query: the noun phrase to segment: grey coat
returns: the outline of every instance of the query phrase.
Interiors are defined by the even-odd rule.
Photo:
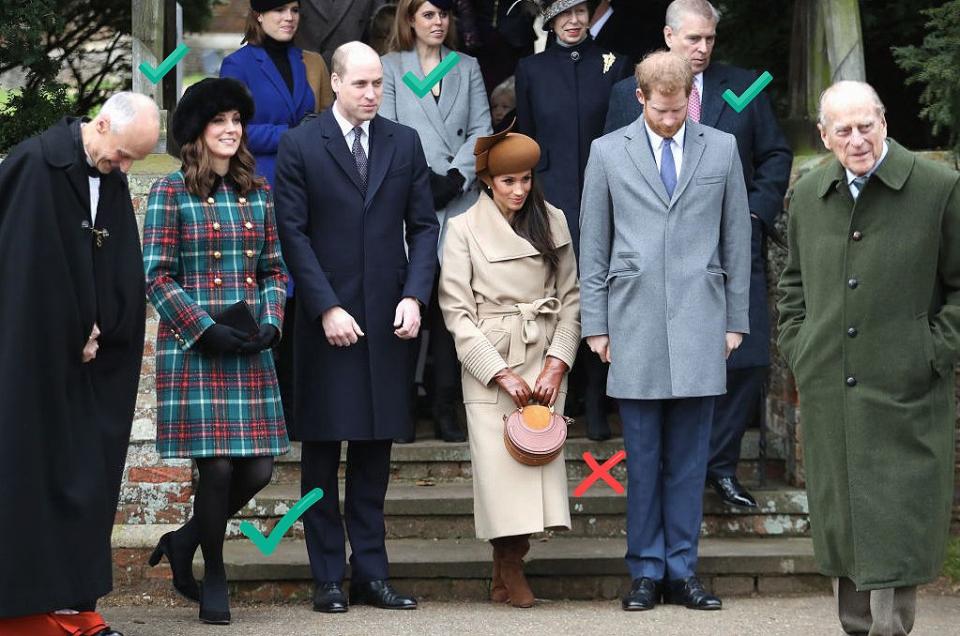
[[[742,170],[734,136],[687,120],[681,169],[672,201],[667,199],[642,118],[593,142],[587,167],[581,210],[581,304],[583,336],[610,335],[612,363],[608,374],[608,395],[628,399],[661,399],[716,395],[725,393],[725,332],[748,333],[751,224]]]
[[[401,79],[409,71],[419,78],[424,77],[416,51],[393,52],[383,57],[384,77],[383,98],[379,112],[383,116],[417,130],[430,169],[444,176],[450,168],[456,168],[466,179],[462,193],[443,209],[436,211],[441,230],[437,255],[441,253],[446,231],[446,221],[464,212],[476,202],[479,194],[476,184],[474,148],[478,137],[492,134],[491,118],[480,68],[475,58],[459,52],[460,61],[443,77],[439,102],[430,93],[419,99]],[[448,56],[452,52],[443,46],[442,57]]]

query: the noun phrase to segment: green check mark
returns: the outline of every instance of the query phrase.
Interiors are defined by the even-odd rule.
[[[774,79],[769,72],[765,71],[746,89],[746,91],[739,97],[729,89],[725,90],[722,97],[738,114]]]
[[[456,53],[452,52],[430,73],[422,80],[409,71],[402,78],[404,82],[419,98],[423,98],[460,60],[460,56]]]
[[[189,52],[189,48],[181,42],[174,51],[155,69],[145,61],[140,64],[138,68],[147,78],[151,83],[156,84],[172,69],[176,66],[185,55]]]
[[[241,522],[239,530],[250,539],[264,555],[269,556],[274,552],[282,537],[293,524],[300,517],[315,503],[324,496],[323,490],[315,487],[302,498],[281,518],[268,537],[263,537],[259,531],[248,521]]]

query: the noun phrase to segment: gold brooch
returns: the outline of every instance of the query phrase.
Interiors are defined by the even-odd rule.
[[[616,61],[616,57],[614,53],[607,53],[602,56],[604,64],[603,73],[606,74],[610,69]]]

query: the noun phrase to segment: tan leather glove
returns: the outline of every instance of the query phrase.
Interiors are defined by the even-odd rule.
[[[493,376],[493,380],[499,385],[502,390],[508,394],[519,408],[526,406],[529,402],[532,394],[530,387],[522,377],[507,367],[506,367]]]
[[[557,399],[562,381],[569,368],[567,364],[558,358],[548,355],[545,359],[543,368],[538,377],[533,392],[533,398],[542,405],[553,406]]]

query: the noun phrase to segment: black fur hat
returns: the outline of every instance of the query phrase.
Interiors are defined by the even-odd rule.
[[[180,99],[172,116],[169,131],[175,142],[180,146],[195,140],[202,134],[206,126],[218,113],[234,110],[239,111],[241,123],[245,126],[254,113],[255,108],[253,99],[245,85],[235,79],[227,78],[207,78],[190,86]]]

